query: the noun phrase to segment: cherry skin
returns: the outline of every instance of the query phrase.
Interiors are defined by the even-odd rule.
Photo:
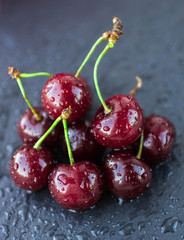
[[[146,118],[145,121],[144,139],[143,146],[143,157],[145,161],[153,165],[158,164],[165,161],[171,154],[175,140],[175,130],[174,126],[169,120],[164,117],[156,115],[153,114]]]
[[[42,93],[41,100],[42,98],[42,103],[47,113],[55,119],[61,115],[62,111],[70,106],[71,106],[72,111],[72,115],[71,116],[68,120],[68,122],[72,122],[77,120],[84,115],[89,108],[91,104],[91,95],[88,84],[87,83],[84,79],[80,77],[77,79],[74,74],[60,73],[51,77],[45,84],[43,88]]]
[[[39,190],[48,184],[48,177],[50,173],[53,168],[53,158],[50,152],[46,149],[37,149],[27,146],[22,146],[14,153],[11,159],[9,167],[10,169],[10,175],[16,185],[21,188],[27,190],[36,191],[34,190]]]
[[[86,159],[93,162],[98,162],[98,161],[104,152],[105,151],[105,147],[99,144],[95,139],[93,135],[90,122],[86,120],[79,120],[79,121],[72,123],[68,125],[68,133],[71,147],[75,162],[87,160]],[[65,139],[63,135],[62,142],[63,151],[67,154],[67,149]]]
[[[144,117],[143,112],[141,108],[137,102],[136,99],[131,96],[128,96],[120,94],[111,97],[105,102],[108,107],[112,110],[109,114],[106,114],[104,108],[101,106],[97,112],[93,119],[93,130],[94,136],[99,143],[107,147],[114,148],[119,148],[126,147],[133,143],[140,135],[142,133],[144,122]]]
[[[105,184],[106,182],[108,188],[115,196],[123,198],[134,198],[140,195],[146,190],[150,187],[151,180],[152,176],[152,173],[150,167],[144,162],[132,155],[129,151],[123,150],[119,150],[117,151],[113,151],[109,154],[107,156],[104,163],[104,168]]]
[[[38,141],[38,140],[49,128],[52,125],[53,121],[48,115],[44,109],[43,107],[36,107],[33,109],[43,118],[39,121],[36,121],[35,117],[29,108],[21,115],[17,128],[18,126],[18,131],[19,135],[23,142],[29,145],[32,145]],[[60,125],[57,125],[53,130],[47,137],[43,143],[43,145],[50,148],[51,147],[55,147],[59,145],[62,133],[62,129]]]
[[[67,164],[63,164],[57,165],[55,169],[51,173],[49,181],[49,189],[53,198],[62,206],[69,209],[78,210],[83,210],[91,207],[98,201],[101,196],[103,188],[103,184],[102,175],[100,171],[97,166],[90,162],[86,161],[82,161],[72,166]]]

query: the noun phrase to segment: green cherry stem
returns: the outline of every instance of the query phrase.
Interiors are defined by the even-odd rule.
[[[99,38],[92,47],[86,57],[77,71],[75,75],[75,78],[78,78],[83,68],[88,61],[91,56],[95,50],[98,45],[104,40],[106,39],[102,36],[102,37]]]
[[[50,127],[41,137],[35,144],[33,147],[33,148],[38,149],[42,143],[45,139],[52,131],[62,119],[62,118],[60,115],[53,123]]]
[[[62,120],[63,124],[64,130],[65,139],[67,147],[69,159],[70,160],[70,164],[71,166],[75,164],[72,152],[69,138],[67,124],[67,120],[65,119]]]
[[[16,79],[22,95],[29,107],[33,114],[34,114],[36,121],[40,121],[42,118],[35,110],[28,99],[25,93],[25,91],[22,84],[20,77],[17,77]]]
[[[41,137],[35,144],[33,147],[33,148],[38,149],[47,136],[49,135],[56,126],[62,119],[62,116],[59,116],[53,123],[51,126]]]
[[[108,51],[110,49],[114,47],[114,43],[110,42],[109,42],[99,56],[96,61],[94,66],[94,70],[93,74],[94,78],[94,82],[97,93],[98,96],[101,102],[101,103],[105,110],[107,114],[111,112],[111,109],[108,107],[103,99],[98,83],[97,74],[98,66],[103,57]]]
[[[144,134],[144,130],[141,135],[140,140],[139,150],[137,154],[136,158],[140,159],[142,154],[143,146]]]
[[[24,78],[35,77],[42,76],[46,76],[51,77],[53,76],[49,73],[45,72],[40,72],[36,73],[21,73],[20,72],[19,77]]]

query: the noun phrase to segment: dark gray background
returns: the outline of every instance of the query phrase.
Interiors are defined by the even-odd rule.
[[[70,239],[74,240],[97,239],[127,240],[132,239],[175,240],[184,238],[184,193],[183,189],[184,177],[184,136],[183,132],[184,122],[184,51],[184,1],[180,0],[139,0],[123,1],[95,0],[91,1],[73,0],[36,0],[32,1],[14,0],[2,0],[2,7],[0,15],[0,105],[0,213],[0,239],[21,240],[33,239],[40,240],[55,240]],[[116,93],[128,93],[135,84],[135,76],[139,75],[143,80],[143,87],[136,95],[146,115],[154,113],[166,116],[175,124],[177,132],[176,146],[172,157],[161,167],[154,169],[151,189],[142,196],[129,202],[122,203],[108,194],[104,195],[95,207],[84,212],[74,213],[60,207],[51,197],[47,188],[34,194],[18,189],[12,182],[9,176],[8,166],[12,153],[21,143],[16,130],[16,125],[20,115],[27,107],[23,100],[15,81],[9,78],[7,72],[8,66],[15,66],[23,72],[47,71],[52,73],[65,72],[75,72],[90,48],[102,32],[112,28],[112,16],[117,16],[122,19],[124,26],[124,35],[121,39],[102,61],[98,74],[103,96],[107,98]],[[23,83],[33,105],[41,105],[40,94],[43,84],[47,79],[43,77],[34,79],[25,79]],[[93,92],[93,106],[87,117],[91,119],[100,104],[94,89],[92,73],[95,60],[104,46],[100,46],[82,73],[82,75],[88,80]]]

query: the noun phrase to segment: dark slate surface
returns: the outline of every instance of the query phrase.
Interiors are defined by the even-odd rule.
[[[98,1],[70,0],[66,1],[48,0],[25,1],[21,0],[2,0],[2,7],[0,15],[0,70],[1,74],[0,87],[0,141],[0,239],[19,240],[33,239],[38,240],[56,240],[69,239],[76,240],[97,239],[128,240],[132,239],[175,240],[184,238],[184,193],[183,189],[184,175],[184,90],[184,35],[183,31],[184,13],[183,15],[184,1],[180,0],[154,0],[127,1],[119,0],[114,1],[106,0]],[[94,208],[84,212],[74,213],[60,207],[51,197],[47,189],[35,193],[31,193],[18,189],[11,181],[8,170],[8,163],[13,152],[21,143],[16,131],[16,127],[20,114],[24,112],[26,106],[20,94],[16,82],[10,79],[7,74],[7,67],[13,65],[25,72],[48,71],[52,73],[63,72],[75,72],[92,44],[102,32],[112,27],[111,20],[114,15],[119,17],[123,20],[125,33],[114,49],[109,52],[101,64],[99,71],[100,85],[104,96],[108,97],[119,92],[128,93],[135,83],[135,75],[141,76],[144,82],[143,88],[138,92],[137,97],[147,116],[153,112],[167,117],[175,124],[177,131],[177,137],[175,149],[173,155],[166,164],[153,171],[153,180],[151,189],[138,199],[123,203],[106,194]],[[42,77],[35,79],[27,79],[24,83],[31,101],[36,105],[40,105],[40,95],[41,89],[46,79]],[[84,70],[82,75],[88,79],[94,93],[93,106],[87,117],[90,119],[100,105],[94,90],[92,75],[94,61],[103,47],[101,46]]]

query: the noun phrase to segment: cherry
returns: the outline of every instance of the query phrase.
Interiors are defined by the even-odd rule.
[[[75,161],[75,162],[79,161],[83,161],[87,159],[88,161],[97,162],[100,158],[104,152],[105,148],[96,141],[93,135],[90,122],[86,120],[79,120],[79,121],[72,123],[68,126],[68,132],[71,148]],[[67,152],[67,148],[64,135],[62,139],[62,144],[63,150],[66,154]]]
[[[110,113],[106,113],[103,106],[101,106],[95,115],[93,119],[93,130],[94,136],[99,143],[107,147],[114,148],[119,148],[126,147],[133,143],[140,135],[143,129],[144,123],[144,119],[143,112],[141,108],[137,102],[136,99],[131,96],[128,96],[120,94],[111,97],[107,100],[106,100],[105,104],[111,109]]]
[[[49,128],[52,125],[53,121],[48,115],[45,111],[43,107],[34,107],[35,111],[41,116],[41,120],[37,121],[34,115],[30,109],[27,109],[21,116],[18,125],[18,132],[23,142],[27,144],[34,144]],[[54,148],[59,145],[60,139],[62,134],[61,127],[57,126],[46,139],[44,143],[44,146],[50,147]]]
[[[144,162],[132,155],[129,151],[123,150],[119,150],[117,151],[113,151],[109,154],[107,156],[104,163],[104,168],[105,184],[106,182],[108,188],[115,196],[123,198],[134,198],[140,195],[146,190],[150,187],[150,186],[152,175],[150,167]]]
[[[32,191],[39,190],[48,184],[48,177],[53,167],[53,159],[51,154],[48,150],[41,148],[43,149],[36,149],[32,147],[26,146],[21,146],[13,155],[10,164],[10,173],[11,177],[17,186],[23,189]]]
[[[41,96],[43,106],[50,116],[51,116],[55,119],[60,116],[63,110],[69,106],[71,106],[72,110],[72,115],[68,121],[70,122],[75,121],[84,115],[89,108],[89,107],[91,103],[91,95],[89,89],[89,87],[87,87],[87,84],[84,79],[80,77],[77,79],[74,74],[72,74],[60,73],[55,75],[48,80],[45,84],[42,91],[42,98]]]
[[[54,199],[62,206],[69,209],[82,210],[86,209],[94,205],[99,199],[102,193],[103,186],[102,175],[99,169],[92,163],[87,161],[83,161],[71,166],[67,164],[61,164],[57,166],[52,172],[50,176],[49,185],[49,189]]]
[[[153,114],[146,118],[145,121],[144,139],[143,146],[143,157],[145,161],[151,164],[158,164],[165,161],[171,154],[175,140],[175,130],[174,126],[169,120],[164,117]]]

